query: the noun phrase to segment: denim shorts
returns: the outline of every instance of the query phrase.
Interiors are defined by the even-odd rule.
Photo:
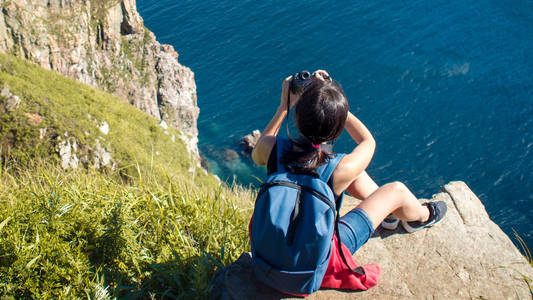
[[[341,240],[347,247],[350,251],[352,255],[365,243],[367,242],[372,235],[374,231],[374,226],[367,213],[363,209],[359,208],[355,208],[342,217],[340,218],[339,227],[339,236]]]

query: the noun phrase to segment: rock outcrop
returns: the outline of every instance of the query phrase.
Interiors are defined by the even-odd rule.
[[[244,151],[245,153],[250,154],[255,147],[257,143],[261,136],[261,132],[259,130],[255,130],[250,134],[246,135],[242,137],[240,143],[242,147],[243,145]]]
[[[197,120],[199,112],[193,71],[178,63],[178,55],[171,45],[161,45],[149,30],[144,27],[142,19],[137,12],[135,0],[0,0],[0,51],[21,57],[87,84],[97,87],[112,93],[158,119],[165,120],[168,124],[181,130],[188,149],[198,157],[197,142]]]
[[[0,107],[0,111],[4,112],[6,111],[10,111],[14,110],[19,106],[21,101],[19,96],[15,95],[12,94],[8,87],[3,87],[0,92],[0,96],[5,100],[1,102],[3,103],[2,107]]]
[[[56,143],[56,152],[58,153],[60,160],[60,164],[63,169],[75,169],[82,165],[85,167],[92,167],[98,169],[108,168],[112,169],[116,169],[118,165],[117,161],[113,159],[112,154],[103,147],[99,139],[97,138],[92,145],[83,144],[79,145],[75,137],[69,136],[68,131],[62,136],[58,136]],[[44,128],[44,132],[41,130],[41,136],[46,135],[46,128]]]
[[[320,290],[305,299],[425,299],[429,298],[444,299],[530,299],[532,295],[525,280],[533,278],[533,269],[507,236],[489,217],[482,203],[463,182],[453,182],[442,187],[442,193],[434,195],[432,199],[445,201],[449,207],[447,215],[441,223],[430,229],[408,234],[402,228],[391,232],[379,228],[372,238],[353,256],[358,264],[378,263],[383,270],[378,286],[363,292],[352,292],[332,290]],[[250,253],[245,253],[233,264],[217,272],[212,283],[212,299],[292,299],[263,285],[253,278]],[[355,198],[346,197],[341,213],[346,213],[359,202]]]

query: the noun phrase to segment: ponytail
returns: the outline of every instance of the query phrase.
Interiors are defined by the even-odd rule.
[[[280,162],[285,165],[288,171],[292,173],[305,174],[309,174],[317,177],[316,169],[325,163],[334,154],[325,149],[318,144],[319,148],[315,148],[308,140],[302,138],[297,140],[292,140],[292,147],[280,158]]]

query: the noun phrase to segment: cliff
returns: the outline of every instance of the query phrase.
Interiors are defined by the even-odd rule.
[[[178,63],[178,55],[171,45],[161,45],[149,30],[144,27],[142,19],[137,12],[135,0],[1,0],[0,19],[0,51],[29,60],[43,67],[109,92],[152,116],[180,130],[189,151],[197,156],[197,137],[198,133],[196,124],[199,111],[197,106],[196,89],[193,72]]]
[[[442,187],[442,192],[434,195],[432,199],[445,201],[448,206],[447,216],[433,228],[409,234],[401,229],[391,232],[379,228],[369,242],[356,252],[354,259],[359,264],[378,263],[382,269],[382,274],[378,285],[365,292],[354,292],[331,290],[320,290],[306,299],[467,299],[530,299],[532,295],[529,285],[533,276],[533,269],[507,236],[489,217],[482,203],[464,182],[452,182]],[[261,284],[253,278],[250,262],[250,255],[246,252],[236,262],[217,273],[212,284],[212,299],[291,299]],[[343,205],[342,214],[355,207],[359,200],[347,196]]]

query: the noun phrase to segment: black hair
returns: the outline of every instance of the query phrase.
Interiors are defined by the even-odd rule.
[[[335,81],[324,81],[315,79],[305,90],[295,107],[295,113],[294,118],[296,125],[302,136],[301,138],[295,140],[291,139],[292,143],[292,148],[281,157],[280,162],[285,165],[290,172],[297,173],[308,173],[316,175],[315,170],[329,159],[333,153],[321,147],[314,148],[324,142],[334,141],[343,131],[349,109],[349,105],[342,89]]]

